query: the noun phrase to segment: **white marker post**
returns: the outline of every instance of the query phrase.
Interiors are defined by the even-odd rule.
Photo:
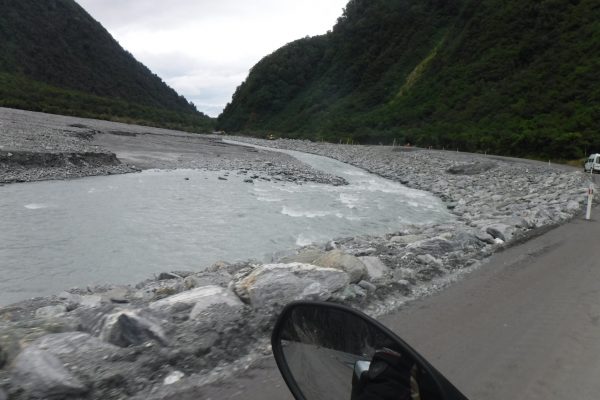
[[[588,200],[586,216],[586,220],[590,220],[591,218],[591,212],[593,200],[594,186],[593,182],[592,184],[591,182],[588,191]]]

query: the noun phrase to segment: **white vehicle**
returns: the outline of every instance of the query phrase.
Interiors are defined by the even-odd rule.
[[[593,168],[592,172],[596,173],[600,173],[600,154],[591,154],[588,159],[584,165],[584,171],[586,172],[590,172]]]

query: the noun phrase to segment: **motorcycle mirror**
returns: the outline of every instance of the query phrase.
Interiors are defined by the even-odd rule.
[[[411,347],[382,324],[360,312],[345,306],[331,303],[299,301],[291,303],[284,308],[277,321],[271,339],[274,356],[279,369],[289,389],[297,400],[468,400],[460,392]]]

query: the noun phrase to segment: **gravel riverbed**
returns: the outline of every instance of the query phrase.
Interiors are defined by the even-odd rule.
[[[275,316],[284,304],[295,299],[322,299],[349,304],[375,315],[391,309],[409,300],[435,290],[482,263],[493,252],[553,225],[566,221],[581,211],[586,192],[587,177],[579,172],[532,162],[459,153],[375,146],[349,146],[286,140],[266,141],[244,138],[232,138],[257,145],[308,152],[332,157],[417,189],[426,190],[441,198],[458,219],[454,223],[424,226],[408,226],[392,235],[334,238],[329,242],[297,249],[264,265],[250,261],[233,264],[221,261],[203,271],[170,271],[133,286],[112,286],[72,289],[52,297],[29,300],[0,309],[0,398],[113,399],[152,399],[173,398],[180,393],[197,393],[200,398],[203,386],[250,367],[254,359],[270,354],[267,339]],[[158,144],[141,152],[130,139],[138,136],[95,133],[92,144],[139,168],[162,164],[164,168],[178,167],[177,160],[203,169],[202,160],[182,151],[161,158]],[[285,155],[231,146],[221,148],[216,137],[203,137],[204,143],[249,159],[259,160],[248,169],[262,168],[266,176],[291,176],[295,173],[308,174],[298,179],[343,184],[330,177],[324,177],[298,166]],[[180,142],[196,141],[187,134],[170,133]],[[121,126],[121,133],[152,128]],[[145,136],[148,141],[164,140],[163,133]],[[228,165],[245,169],[248,165],[229,160]],[[85,120],[82,130],[93,129],[91,120]],[[269,174],[269,167],[292,174]]]
[[[174,169],[181,168],[217,171],[235,171],[256,177],[248,179],[269,179],[294,183],[314,182],[338,185],[346,184],[344,180],[315,170],[288,155],[222,143],[221,137],[188,133],[157,128],[97,120],[47,114],[4,108],[0,108],[0,184],[28,182],[44,180],[63,180],[83,177],[138,172],[145,169]]]

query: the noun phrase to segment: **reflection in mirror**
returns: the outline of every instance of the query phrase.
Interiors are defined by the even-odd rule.
[[[290,310],[283,322],[279,338],[285,361],[295,381],[306,400],[392,400],[437,400],[443,398],[437,386],[426,372],[405,350],[402,344],[375,325],[353,313],[340,308],[323,306],[301,305]]]

